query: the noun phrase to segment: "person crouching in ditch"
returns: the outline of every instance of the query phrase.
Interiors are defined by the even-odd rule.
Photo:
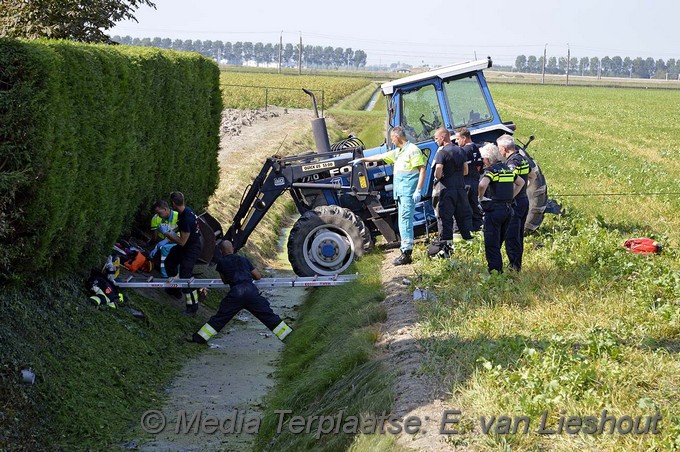
[[[189,341],[204,344],[221,330],[241,309],[246,309],[265,325],[282,341],[292,332],[292,328],[285,323],[279,316],[274,313],[267,299],[260,295],[258,289],[252,281],[261,279],[261,274],[246,257],[234,254],[233,244],[227,240],[223,240],[219,245],[221,255],[216,268],[220,275],[223,282],[231,287],[229,292],[222,300],[218,310],[199,331],[193,334]]]

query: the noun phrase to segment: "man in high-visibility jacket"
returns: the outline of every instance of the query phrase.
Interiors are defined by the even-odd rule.
[[[159,229],[162,224],[164,229],[167,227],[170,232],[177,232],[177,228],[179,216],[178,212],[170,208],[169,204],[164,200],[159,200],[152,206],[155,213],[151,220],[151,228],[153,235],[152,241],[156,242],[154,248],[150,251],[149,256],[152,260],[158,253],[159,259],[157,263],[159,271],[163,277],[167,277],[167,270],[165,264],[166,260],[171,248],[176,244],[169,241]]]
[[[350,162],[352,164],[363,162],[372,162],[383,161],[388,164],[394,164],[393,175],[393,196],[397,203],[399,219],[399,231],[401,238],[401,255],[393,261],[393,265],[401,265],[410,264],[414,238],[413,219],[416,204],[421,200],[426,171],[427,157],[420,148],[407,140],[404,128],[397,126],[390,131],[391,142],[396,146],[393,150],[377,155],[357,159]]]
[[[157,230],[161,224],[165,224],[169,225],[169,231],[176,232],[179,215],[177,211],[171,209],[166,200],[159,200],[153,204],[153,209],[155,213],[151,220],[150,228],[154,234],[154,241],[164,240],[165,236]]]
[[[293,330],[273,312],[267,299],[260,295],[258,289],[253,283],[253,279],[259,280],[261,276],[260,272],[255,268],[247,258],[234,254],[233,244],[227,240],[223,240],[219,246],[222,257],[218,261],[216,268],[225,284],[230,284],[230,289],[228,293],[222,300],[218,310],[198,332],[194,333],[190,341],[200,343],[205,343],[220,331],[240,310],[245,309],[251,313],[276,335],[282,342]]]

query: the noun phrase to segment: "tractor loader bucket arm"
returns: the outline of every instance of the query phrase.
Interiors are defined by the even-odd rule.
[[[365,194],[367,190],[367,176],[363,167],[362,177],[351,177],[352,185],[344,186],[336,182],[320,182],[307,183],[302,181],[306,178],[337,168],[345,167],[350,160],[363,157],[363,147],[354,147],[323,153],[313,153],[288,157],[268,157],[260,172],[255,178],[244,194],[231,226],[225,234],[224,238],[231,241],[236,252],[246,244],[248,238],[273,204],[275,200],[287,190],[291,189],[294,200],[299,210],[303,211],[311,209],[305,203],[304,197],[298,189],[308,188],[338,190],[346,190],[354,194]]]

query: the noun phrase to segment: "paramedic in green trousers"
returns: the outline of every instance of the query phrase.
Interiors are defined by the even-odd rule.
[[[363,162],[372,162],[383,161],[388,164],[394,164],[393,171],[394,182],[393,187],[393,196],[397,203],[399,220],[399,231],[401,238],[401,255],[393,261],[393,265],[403,265],[412,263],[412,253],[414,236],[413,225],[413,218],[416,204],[421,200],[426,173],[427,158],[420,148],[407,140],[404,128],[397,126],[390,131],[391,142],[396,146],[393,150],[377,155],[357,159],[348,163],[353,164]]]

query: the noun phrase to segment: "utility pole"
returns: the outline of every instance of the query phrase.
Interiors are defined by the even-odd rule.
[[[278,73],[280,74],[282,70],[282,37],[283,31],[281,31],[280,38],[279,48],[278,57]]]
[[[302,51],[303,47],[301,31],[300,32],[299,54],[299,62],[298,66],[299,70],[298,69],[298,74],[301,75],[302,56]]]
[[[542,67],[542,84],[545,84],[545,71],[547,52],[547,44],[548,46],[547,42],[544,47],[544,51]]]
[[[569,81],[569,75],[570,57],[570,52],[569,43],[567,43],[568,49],[567,59],[566,76],[566,84],[568,87]]]

